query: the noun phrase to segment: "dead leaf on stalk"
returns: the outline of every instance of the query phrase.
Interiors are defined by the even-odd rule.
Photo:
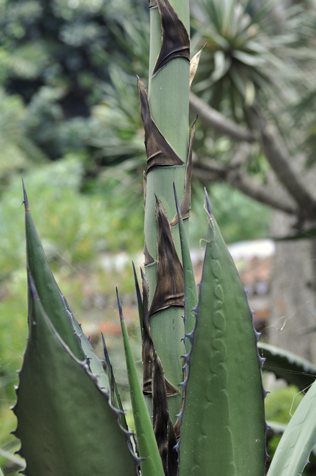
[[[140,96],[141,108],[141,114],[145,132],[145,144],[147,156],[147,173],[153,166],[180,166],[185,164],[169,144],[159,130],[152,118],[150,111],[149,103],[147,94],[144,83],[138,78],[138,87]]]
[[[192,158],[194,137],[195,137],[196,124],[198,117],[197,116],[192,126],[191,131],[189,149],[188,154],[188,158],[186,167],[185,180],[185,187],[183,197],[180,206],[180,210],[181,216],[183,220],[189,218],[190,214],[191,206],[191,180],[193,167],[193,163]],[[178,221],[178,216],[177,213],[169,225],[173,226],[177,225]]]
[[[188,33],[184,25],[171,5],[168,0],[157,0],[157,2],[161,18],[162,34],[162,42],[161,49],[152,75],[154,75],[171,60],[175,58],[182,58],[190,62],[190,41]]]
[[[162,461],[165,474],[169,476],[176,476],[178,464],[177,461],[177,452],[174,448],[177,442],[173,425],[169,415],[167,399],[167,393],[162,365],[160,360],[155,351],[154,353],[153,378],[153,426],[158,448]]]
[[[147,395],[152,393],[152,382],[153,356],[154,348],[152,339],[150,333],[149,323],[148,306],[149,286],[148,281],[145,275],[141,269],[142,284],[143,288],[143,333],[142,350],[143,372],[143,393]]]
[[[183,307],[184,291],[184,278],[183,269],[177,253],[173,238],[171,232],[167,215],[161,202],[156,196],[156,217],[158,233],[157,266],[157,282],[155,291],[149,313],[149,317],[159,311],[172,306]]]
[[[190,88],[196,73],[199,63],[202,51],[203,51],[206,46],[207,43],[205,43],[203,47],[196,53],[190,61],[190,77],[189,84]]]
[[[149,0],[149,8],[156,7],[157,5],[157,1],[155,0]]]
[[[154,346],[150,332],[149,319],[148,306],[149,286],[148,281],[145,275],[141,269],[142,284],[143,288],[143,322],[142,339],[143,337],[142,346],[143,376],[143,392],[146,396],[152,394],[152,380],[153,372],[154,350]],[[179,390],[172,385],[166,378],[164,385],[166,389],[167,396],[171,396],[179,393]]]
[[[144,193],[143,202],[144,209],[145,211],[146,202],[147,186],[147,175],[145,171],[143,171],[143,195]]]

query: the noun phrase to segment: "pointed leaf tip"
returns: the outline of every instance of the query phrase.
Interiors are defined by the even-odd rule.
[[[176,191],[175,183],[173,181],[173,186],[175,201],[178,218],[181,215],[179,203]]]
[[[206,204],[206,208],[207,212],[210,217],[213,216],[208,195],[206,188],[204,188]]]
[[[22,177],[23,198],[23,203],[25,207],[25,211],[29,211],[30,210],[29,205],[28,199],[26,191],[24,181]]]
[[[124,320],[122,309],[121,303],[119,298],[118,289],[116,286],[116,293],[118,306],[120,319],[121,321]]]

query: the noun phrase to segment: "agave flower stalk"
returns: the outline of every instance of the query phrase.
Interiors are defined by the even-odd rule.
[[[180,410],[182,394],[179,384],[183,379],[181,356],[184,352],[183,338],[184,334],[183,315],[183,271],[180,256],[179,234],[175,226],[169,229],[169,224],[176,215],[173,187],[173,182],[181,200],[185,191],[185,181],[189,144],[189,88],[190,66],[189,13],[189,1],[150,0],[150,50],[148,96],[142,81],[138,82],[141,101],[141,110],[145,131],[147,158],[145,205],[145,271],[149,284],[149,311],[150,329],[155,348],[162,362],[165,376],[168,383],[169,409],[173,423]],[[152,390],[148,381],[144,392],[151,397]]]

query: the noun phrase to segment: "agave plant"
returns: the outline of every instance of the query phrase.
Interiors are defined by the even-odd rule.
[[[190,203],[190,182],[195,123],[188,137],[188,109],[189,87],[196,70],[200,53],[190,60],[189,22],[189,5],[187,1],[150,0],[151,43],[149,89],[147,94],[144,83],[138,78],[138,83],[147,157],[147,171],[144,176],[145,192],[145,271],[141,271],[142,294],[134,270],[142,339],[143,387],[139,382],[131,351],[118,292],[117,296],[136,431],[136,436],[128,427],[110,359],[104,342],[104,363],[98,359],[53,277],[35,228],[25,189],[24,194],[26,224],[29,336],[17,390],[17,402],[13,410],[19,421],[14,434],[21,440],[20,455],[24,457],[27,465],[24,474],[31,476],[107,475],[124,476],[139,474],[143,476],[188,476],[212,474],[219,476],[263,476],[265,468],[266,454],[265,446],[264,391],[261,380],[262,358],[257,349],[258,335],[253,326],[253,313],[249,308],[244,290],[215,220],[206,194],[206,229],[205,252],[202,279],[197,293],[192,269],[187,238]],[[316,392],[315,383],[298,409],[285,433],[269,471],[269,476],[296,475],[301,473],[316,438],[315,409],[312,405]],[[262,349],[270,359],[274,349]]]

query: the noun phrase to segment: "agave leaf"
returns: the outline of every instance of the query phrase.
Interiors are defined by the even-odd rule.
[[[97,380],[99,385],[102,390],[109,390],[110,386],[108,377],[104,370],[102,362],[98,358],[95,354],[92,346],[89,339],[85,335],[82,330],[81,326],[78,322],[73,315],[65,298],[59,290],[61,298],[64,304],[66,311],[68,315],[71,320],[74,330],[80,341],[81,348],[91,371]]]
[[[198,300],[195,280],[189,248],[187,241],[186,234],[176,193],[175,186],[174,188],[176,205],[178,213],[177,220],[179,228],[180,243],[181,243],[182,260],[184,272],[184,313],[185,333],[186,335],[191,334],[195,326],[196,318],[194,310],[196,308]],[[186,340],[186,347],[188,353],[190,349],[190,341],[188,337]]]
[[[316,437],[316,381],[312,386],[299,405],[286,428],[275,453],[270,467],[267,476],[298,476],[302,474],[304,468],[308,462],[308,458],[315,443]]]
[[[138,309],[139,317],[140,328],[141,334],[142,339],[143,337],[143,303],[140,290],[136,272],[135,267],[133,262],[133,272],[134,276],[135,288],[136,292]]]
[[[142,476],[164,476],[164,472],[154,433],[153,430],[142,391],[138,378],[136,367],[133,358],[130,346],[126,327],[119,298],[117,294],[118,305],[124,345],[128,375],[135,425],[138,445],[141,459],[144,458],[141,465]]]
[[[187,357],[189,372],[184,390],[185,397],[180,436],[179,454],[180,462],[180,476],[195,476],[209,473],[211,467],[213,474],[229,476],[241,475],[246,476],[261,476],[264,472],[265,450],[264,393],[262,386],[260,373],[262,362],[258,355],[256,345],[258,337],[253,327],[252,314],[248,306],[246,296],[233,262],[224,242],[210,208],[207,195],[208,230],[197,314],[197,320],[190,353]]]
[[[164,137],[153,120],[150,111],[149,103],[147,94],[144,83],[138,78],[138,88],[140,96],[141,108],[141,115],[145,132],[145,144],[147,156],[147,174],[153,166],[172,166],[176,165],[180,166],[185,164],[184,163]]]
[[[61,298],[57,284],[54,278],[46,258],[43,248],[36,230],[32,215],[29,206],[27,194],[23,183],[25,214],[26,245],[27,259],[27,265],[32,274],[35,285],[41,301],[42,301],[46,314],[50,316],[51,322],[61,337],[78,359],[83,360],[85,357],[80,345],[79,339],[75,334],[71,321],[68,317]]]
[[[170,61],[175,58],[182,58],[190,62],[190,41],[188,33],[184,25],[171,5],[168,0],[157,0],[157,3],[161,17],[162,35],[162,43],[160,52],[153,71],[153,76],[164,66]]]
[[[291,352],[269,344],[262,343],[258,343],[259,354],[265,359],[263,366],[263,370],[271,371],[275,374],[277,378],[283,378],[290,384],[296,385],[301,391],[307,388],[316,380],[316,366],[307,360]]]
[[[65,343],[71,350],[78,359],[87,361],[91,371],[97,378],[101,389],[109,389],[109,381],[103,369],[102,363],[95,355],[90,342],[84,334],[79,323],[75,319],[65,298],[61,292],[55,280],[47,260],[34,223],[30,210],[26,191],[23,183],[25,213],[27,263],[40,299],[43,304],[45,312],[49,317],[55,329]]]
[[[17,390],[17,403],[13,410],[18,419],[18,426],[14,433],[21,441],[22,445],[19,454],[26,459],[27,465],[26,473],[35,476],[47,476],[53,474],[61,476],[94,474],[99,476],[110,475],[136,475],[139,461],[132,453],[129,433],[120,427],[120,412],[111,406],[109,394],[100,389],[95,378],[91,373],[86,362],[80,362],[60,337],[45,312],[38,295],[30,272],[28,276],[29,296],[29,336],[23,364],[19,377],[19,386]]]
[[[103,334],[101,333],[104,352],[105,360],[105,364],[108,377],[110,384],[110,397],[111,405],[115,407],[116,409],[120,411],[120,419],[121,425],[125,430],[129,431],[121,399],[113,371],[113,368],[110,360],[105,341]],[[133,443],[133,448],[137,447],[132,435]]]

